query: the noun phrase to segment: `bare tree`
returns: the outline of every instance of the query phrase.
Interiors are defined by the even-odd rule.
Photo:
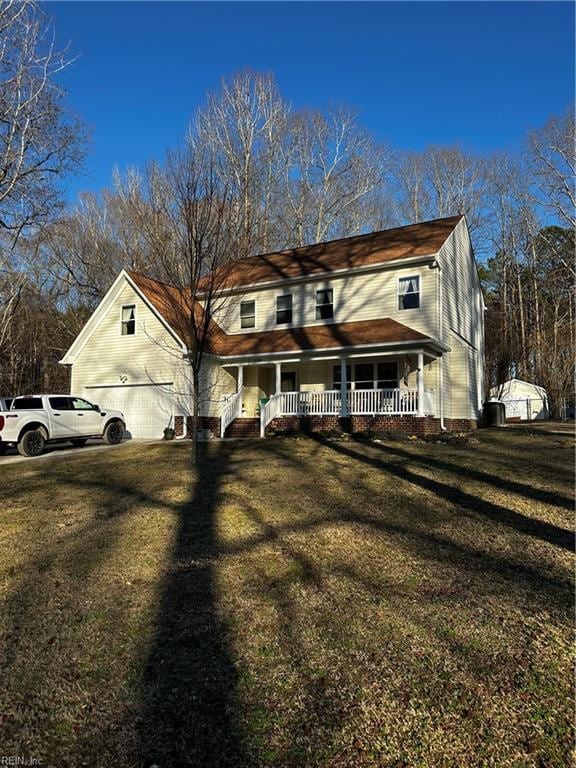
[[[282,99],[272,75],[256,73],[246,70],[223,82],[220,92],[209,94],[206,106],[199,111],[189,133],[189,141],[198,148],[209,148],[216,172],[234,201],[232,212],[236,227],[241,234],[239,249],[239,257],[269,250],[278,245],[277,209],[281,192],[279,184],[285,162],[282,147],[287,127],[289,108]]]
[[[401,155],[396,165],[394,185],[398,201],[398,208],[403,219],[409,223],[465,213],[469,228],[472,233],[480,229],[484,222],[486,199],[486,163],[485,159],[458,146],[443,147],[431,146],[421,152],[409,152]]]
[[[56,84],[55,77],[68,63],[67,53],[56,49],[50,24],[34,0],[0,0],[0,343],[0,350],[7,337],[26,279],[15,248],[20,235],[26,230],[43,224],[60,209],[58,181],[65,173],[76,167],[83,154],[83,131],[78,121],[67,114],[63,100],[63,92]]]
[[[553,216],[557,216],[562,223],[574,229],[576,224],[576,144],[574,108],[570,107],[562,116],[554,116],[539,130],[530,133],[528,139],[528,152],[539,200]]]
[[[88,305],[96,304],[123,267],[147,274],[154,274],[155,254],[151,251],[145,230],[149,229],[154,220],[154,211],[145,197],[143,174],[131,168],[126,174],[114,173],[114,188],[103,190],[100,195],[88,193],[81,194],[77,206],[67,215],[61,217],[41,230],[34,238],[36,248],[34,259],[41,259],[46,270],[65,288],[70,299]]]
[[[243,233],[238,233],[233,215],[234,200],[217,172],[211,152],[188,143],[183,149],[169,154],[165,169],[150,165],[147,174],[149,215],[147,224],[143,223],[143,231],[157,260],[156,267],[163,276],[162,298],[175,328],[189,348],[185,357],[190,372],[191,386],[190,396],[192,400],[192,460],[197,460],[200,407],[210,399],[213,386],[206,364],[215,330],[214,316],[223,310],[222,288],[225,283],[229,266],[238,253],[238,243]]]
[[[69,115],[65,109],[62,90],[56,83],[56,77],[69,63],[66,52],[56,50],[52,28],[34,0],[3,0],[0,4],[0,228],[12,234],[14,238],[28,226],[41,224],[58,209],[60,202],[58,180],[67,172],[75,169],[83,154],[83,132],[79,121]]]
[[[367,223],[361,214],[364,205],[381,186],[389,163],[388,153],[375,142],[371,135],[358,126],[356,113],[348,109],[333,106],[327,114],[312,110],[296,112],[291,119],[285,167],[285,208],[284,219],[290,231],[290,242],[296,246],[356,234],[366,230]]]

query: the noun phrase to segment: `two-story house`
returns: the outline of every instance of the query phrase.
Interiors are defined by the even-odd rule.
[[[201,396],[202,426],[219,435],[261,434],[278,427],[330,428],[400,430],[421,434],[447,429],[464,429],[476,425],[482,404],[484,308],[482,293],[465,218],[457,216],[236,261],[219,290],[218,309],[214,316],[203,369]],[[173,426],[181,434],[191,411],[190,369],[186,359],[188,344],[173,318],[174,288],[139,274],[122,271],[61,362],[71,366],[71,391],[102,405],[124,411],[129,431],[136,437],[161,437],[164,427]]]

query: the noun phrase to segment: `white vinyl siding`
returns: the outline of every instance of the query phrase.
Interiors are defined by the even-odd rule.
[[[484,306],[480,283],[465,222],[462,218],[438,253],[438,260],[441,266],[442,294],[442,339],[453,349],[444,358],[445,402],[451,403],[451,412],[445,407],[445,416],[451,418],[478,418],[483,401],[484,349]],[[463,404],[461,395],[457,394],[463,386],[467,386],[466,405]],[[464,344],[465,352],[455,351]]]
[[[190,391],[186,384],[187,365],[182,359],[181,347],[131,286],[126,282],[98,322],[78,353],[71,370],[71,392],[110,408],[114,407],[114,403],[126,401],[130,394],[146,392],[144,399],[148,402],[153,401],[152,392],[156,392],[157,399],[166,407],[167,396],[164,390],[169,388],[174,393],[168,397],[175,403],[186,392]],[[135,312],[135,334],[121,335],[121,324],[125,307],[133,307]],[[95,391],[99,398],[102,393],[109,393],[111,402],[100,402],[94,397]],[[162,438],[162,433],[153,435]],[[139,393],[137,400],[143,401]],[[139,435],[144,436],[138,426]],[[124,388],[126,393],[119,393]]]
[[[292,325],[296,327],[317,325],[334,322],[339,323],[384,318],[391,318],[425,334],[437,336],[438,311],[437,306],[437,271],[426,265],[412,266],[392,269],[370,270],[364,273],[331,277],[329,282],[324,278],[286,286],[286,291],[292,294]],[[276,286],[232,295],[224,298],[216,316],[223,329],[230,334],[252,331],[276,330],[277,326],[277,297],[283,290]],[[398,310],[398,278],[418,276],[421,299],[421,308],[410,312]],[[316,319],[317,291],[333,289],[333,319]],[[256,327],[243,330],[239,322],[239,303],[257,299]]]

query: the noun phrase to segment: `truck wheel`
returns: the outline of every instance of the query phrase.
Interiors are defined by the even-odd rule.
[[[18,451],[22,456],[29,457],[34,457],[42,454],[45,444],[45,440],[44,436],[40,430],[30,430],[23,435],[18,443]]]
[[[87,439],[81,438],[71,440],[72,444],[76,447],[81,447],[85,445],[87,441]]]
[[[103,437],[104,441],[108,444],[119,444],[122,440],[124,432],[124,425],[119,421],[114,421],[108,424],[104,432]]]

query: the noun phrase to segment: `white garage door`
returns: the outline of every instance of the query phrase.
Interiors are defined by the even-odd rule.
[[[173,425],[173,386],[171,382],[164,384],[134,385],[103,387],[84,387],[84,394],[90,401],[97,404],[103,409],[113,409],[122,411],[126,419],[126,427],[128,432],[134,438],[163,438],[163,429]]]

